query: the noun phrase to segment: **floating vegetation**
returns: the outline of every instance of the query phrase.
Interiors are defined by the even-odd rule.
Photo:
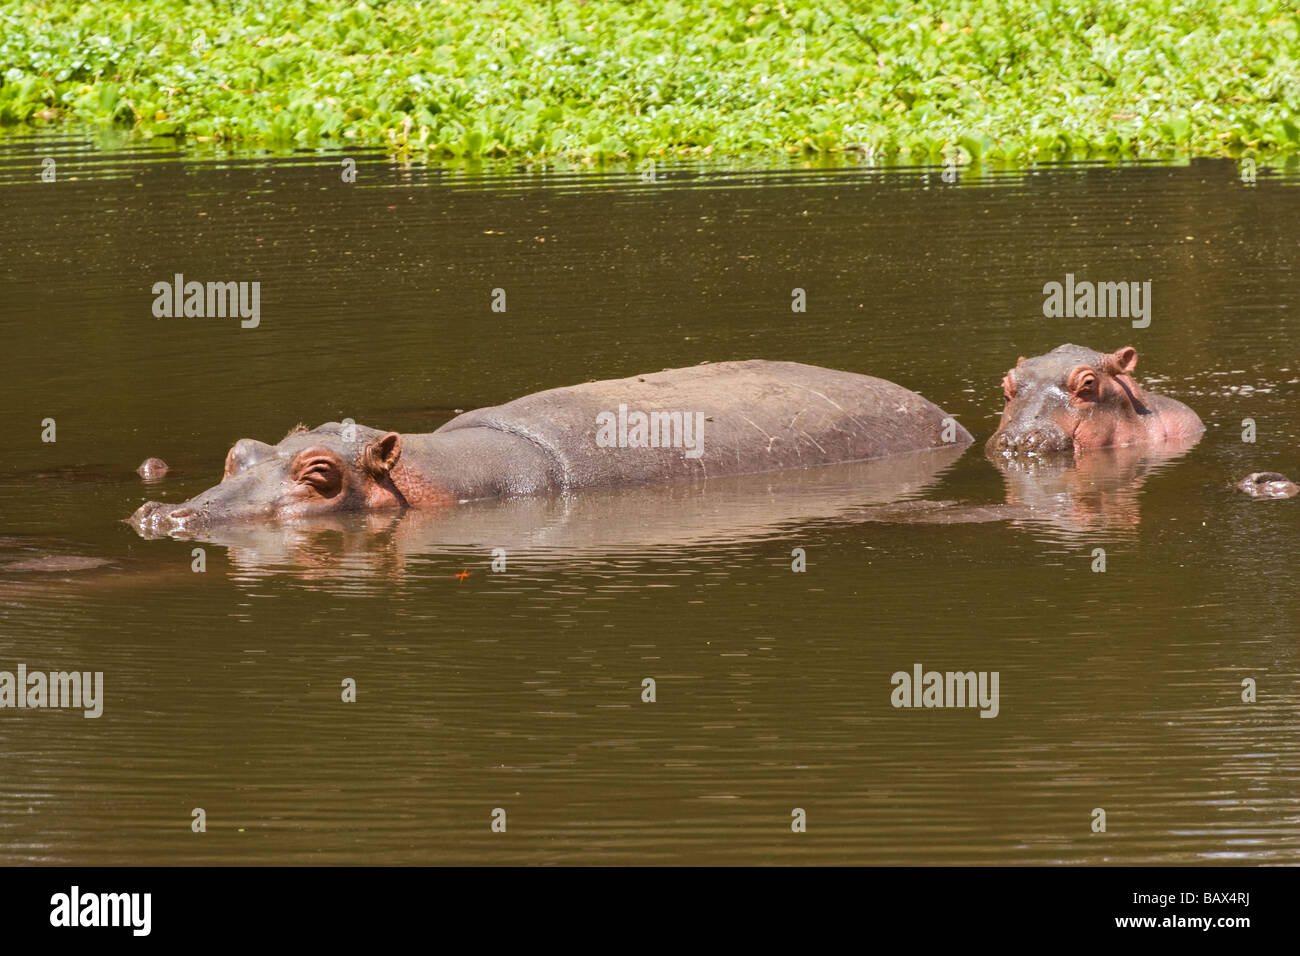
[[[591,0],[445,0],[439,3],[276,0],[185,2],[29,0],[0,7],[0,125],[90,123],[132,131],[132,135],[280,146],[382,145],[394,150],[464,158],[563,156],[596,159],[690,155],[853,151],[876,157],[1022,162],[1081,156],[1263,155],[1300,149],[1300,20],[1294,7],[1249,0],[1131,0],[1122,4],[1044,0],[956,0],[935,4],[818,0],[760,3]]]

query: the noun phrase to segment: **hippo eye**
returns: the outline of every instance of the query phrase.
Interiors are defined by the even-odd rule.
[[[332,497],[341,489],[342,476],[334,462],[326,457],[310,458],[300,464],[297,475],[298,482],[309,486],[324,497]]]
[[[1097,389],[1098,377],[1094,370],[1085,366],[1081,366],[1072,371],[1067,382],[1067,386],[1070,392],[1077,395],[1091,394]]]
[[[1015,384],[1009,373],[1002,379],[1002,388],[1005,402],[1009,402],[1014,399],[1016,391]]]

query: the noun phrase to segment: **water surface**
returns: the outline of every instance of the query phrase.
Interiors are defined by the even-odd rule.
[[[341,154],[221,155],[90,148],[77,139],[15,138],[0,143],[0,305],[9,441],[0,475],[0,669],[104,671],[105,712],[0,710],[0,863],[1300,863],[1300,725],[1295,558],[1300,502],[1250,502],[1229,485],[1250,470],[1300,472],[1294,224],[1300,197],[1294,172],[1264,169],[1247,185],[1230,162],[966,172],[950,185],[935,168],[666,166],[649,182],[636,170],[409,167],[359,152],[357,182],[341,181]],[[1170,461],[1140,455],[1109,470],[1003,474],[975,448],[913,474],[902,494],[884,492],[862,466],[719,485],[470,506],[447,523],[390,514],[206,541],[206,572],[192,572],[194,541],[141,540],[121,520],[146,499],[182,500],[216,481],[228,446],[242,436],[275,442],[294,425],[345,419],[397,431],[431,431],[456,413],[550,387],[732,358],[786,359],[880,375],[915,389],[956,415],[982,444],[1000,415],[999,378],[1016,359],[1066,343],[1139,350],[1139,379],[1195,408],[1209,427],[1202,441]],[[927,669],[999,671],[1000,714],[891,708],[891,674],[919,663]],[[155,319],[151,286],[180,272],[188,279],[261,282],[261,325],[242,330],[237,319]],[[1096,281],[1152,281],[1153,320],[1043,318],[1043,285],[1069,274]],[[915,522],[930,501],[1021,509],[1020,517],[974,522]],[[162,483],[145,485],[132,469],[155,454],[175,469]],[[57,160],[57,182],[39,181],[43,157]],[[490,831],[493,808],[506,809],[507,833]],[[807,811],[807,833],[790,832],[793,809]],[[1241,702],[1244,678],[1258,682],[1258,702]],[[1091,832],[1094,807],[1107,810],[1107,832]],[[207,833],[190,831],[196,807],[207,811]],[[793,289],[806,290],[807,312],[791,312]],[[356,680],[357,702],[340,700],[343,679]],[[656,680],[656,702],[641,702],[643,679]],[[493,289],[506,290],[507,312],[492,312]],[[44,419],[57,422],[57,442],[41,442]]]

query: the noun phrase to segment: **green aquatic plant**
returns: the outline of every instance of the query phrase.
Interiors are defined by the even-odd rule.
[[[0,5],[0,125],[88,123],[141,136],[286,146],[381,145],[400,151],[469,158],[566,156],[589,159],[775,151],[822,153],[851,150],[879,157],[1017,162],[1080,155],[1134,156],[1266,154],[1300,149],[1300,19],[1295,8],[1261,0],[1136,0],[1114,5],[1056,0],[951,0],[937,3],[810,0],[799,2],[638,3],[625,0],[447,0],[429,3],[338,0],[28,2]]]

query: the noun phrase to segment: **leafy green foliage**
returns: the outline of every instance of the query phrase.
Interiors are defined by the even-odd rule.
[[[461,157],[564,155],[597,158],[774,150],[830,152],[850,147],[877,155],[1019,161],[1089,154],[1118,156],[1293,151],[1300,148],[1300,19],[1295,8],[1260,0],[1131,0],[1120,5],[1056,0],[949,0],[942,2],[806,0],[763,3],[601,0],[371,0],[107,0],[97,3],[28,0],[0,6],[0,124],[71,121],[127,128],[141,135],[302,146],[347,142]]]

